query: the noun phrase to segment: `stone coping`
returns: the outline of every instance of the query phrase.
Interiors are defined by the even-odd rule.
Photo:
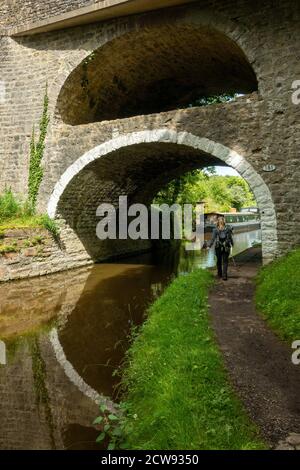
[[[123,16],[131,15],[168,7],[181,5],[194,2],[198,0],[104,0],[101,2],[90,5],[42,20],[25,24],[15,28],[8,29],[4,34],[10,36],[20,36],[29,35],[72,27],[106,20]]]

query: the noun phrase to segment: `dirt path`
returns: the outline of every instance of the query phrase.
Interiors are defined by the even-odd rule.
[[[228,281],[218,281],[209,298],[213,326],[233,384],[253,420],[260,426],[263,435],[271,445],[277,447],[280,440],[280,447],[287,448],[300,448],[300,436],[290,434],[295,433],[300,433],[300,366],[292,365],[291,356],[293,350],[279,340],[277,336],[271,331],[256,311],[253,300],[254,292],[254,284],[253,279],[261,264],[259,249],[254,248],[236,258],[236,266],[230,263],[229,277]],[[293,446],[288,443],[294,441]]]

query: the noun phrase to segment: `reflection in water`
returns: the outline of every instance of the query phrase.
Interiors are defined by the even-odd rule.
[[[63,329],[58,334],[66,356],[79,373],[90,386],[106,395],[115,397],[115,387],[118,381],[118,376],[112,377],[112,373],[121,362],[128,347],[128,336],[132,326],[141,323],[147,306],[156,296],[160,294],[164,286],[169,280],[171,273],[168,269],[145,265],[119,265],[108,264],[97,266],[91,273],[87,283],[78,302]],[[89,344],[87,348],[87,339]]]
[[[208,251],[196,251],[184,252],[184,247],[182,246],[177,262],[177,267],[176,274],[187,272],[199,267],[204,268],[210,268],[215,266],[216,262],[213,248]],[[253,230],[253,231],[241,233],[234,235],[234,246],[232,250],[232,257],[250,247],[257,242],[261,242],[261,230]],[[206,235],[204,239],[210,239],[210,235]]]
[[[160,294],[174,275],[190,271],[196,267],[214,266],[214,252],[186,252],[183,247],[176,252],[144,255],[121,263],[103,264],[37,279],[15,282],[0,286],[0,337],[8,346],[8,364],[0,366],[0,449],[40,449],[55,448],[90,449],[95,448],[95,436],[98,432],[90,425],[99,412],[96,403],[98,394],[118,399],[118,377],[112,373],[121,364],[128,346],[128,337],[132,326],[142,322],[148,305]],[[260,238],[260,231],[236,234],[234,254],[244,250]],[[29,335],[24,333],[29,330],[36,331]],[[43,323],[43,328],[37,328]]]
[[[99,450],[99,444],[96,443],[96,440],[99,435],[99,431],[98,431],[92,427],[85,427],[78,424],[70,424],[66,429],[64,433],[64,448],[68,450]],[[103,448],[107,448],[106,444]]]

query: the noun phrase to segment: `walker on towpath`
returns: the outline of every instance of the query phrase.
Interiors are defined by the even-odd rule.
[[[252,248],[236,256],[236,266],[231,266],[231,275],[226,284],[219,280],[209,295],[210,313],[213,326],[234,388],[246,407],[252,419],[258,424],[267,440],[276,448],[283,449],[300,449],[300,369],[292,363],[291,356],[293,351],[274,334],[255,308],[254,298],[255,286],[253,281],[261,264],[260,253],[260,248]]]

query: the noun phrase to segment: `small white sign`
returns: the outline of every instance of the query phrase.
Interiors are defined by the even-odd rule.
[[[271,172],[275,170],[276,170],[276,166],[273,164],[268,164],[263,167],[263,171],[267,172]]]
[[[4,342],[0,340],[0,364],[5,365],[6,365],[6,346]]]

